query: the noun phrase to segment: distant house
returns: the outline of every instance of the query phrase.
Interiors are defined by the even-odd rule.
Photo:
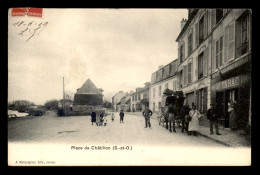
[[[63,99],[58,102],[58,107],[61,108],[72,109],[73,105],[73,101],[69,99]]]
[[[97,88],[89,78],[81,87],[82,88],[77,89],[77,91],[74,96],[73,109],[73,111],[77,111],[78,112],[83,113],[87,111],[87,113],[95,108],[101,108],[103,104],[103,96],[102,91],[104,91],[100,88]]]

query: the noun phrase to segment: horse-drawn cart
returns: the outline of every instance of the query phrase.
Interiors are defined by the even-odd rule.
[[[171,127],[173,123],[173,131],[176,132],[175,127],[176,122],[179,126],[182,122],[181,123],[182,119],[181,110],[183,106],[185,97],[183,96],[183,92],[181,91],[173,91],[169,89],[165,89],[165,91],[163,92],[161,109],[159,109],[159,114],[158,118],[159,126],[162,122],[164,127],[164,123],[166,123],[166,129],[168,129],[168,122],[170,127],[170,132],[172,132],[172,131]]]

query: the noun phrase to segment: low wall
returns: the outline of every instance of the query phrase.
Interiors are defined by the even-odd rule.
[[[79,116],[86,115],[90,115],[94,110],[96,113],[100,111],[102,107],[102,105],[95,106],[87,105],[73,105],[73,111],[74,115]],[[103,110],[102,111],[105,115],[105,111]]]

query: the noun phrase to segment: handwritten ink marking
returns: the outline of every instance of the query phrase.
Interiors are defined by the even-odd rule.
[[[22,35],[23,37],[23,33],[28,30],[28,26],[25,30],[21,31],[18,35]]]
[[[25,22],[23,21],[21,21],[20,24],[17,25],[19,26]]]
[[[28,26],[31,26],[34,21],[33,21],[29,23]]]

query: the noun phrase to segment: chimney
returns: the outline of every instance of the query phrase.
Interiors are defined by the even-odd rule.
[[[187,19],[182,18],[181,25],[181,30],[183,28],[187,21]]]
[[[159,65],[158,69],[164,68],[163,67],[163,65]]]
[[[147,83],[143,83],[145,84],[145,88],[149,87],[150,83],[151,82],[145,82]]]

